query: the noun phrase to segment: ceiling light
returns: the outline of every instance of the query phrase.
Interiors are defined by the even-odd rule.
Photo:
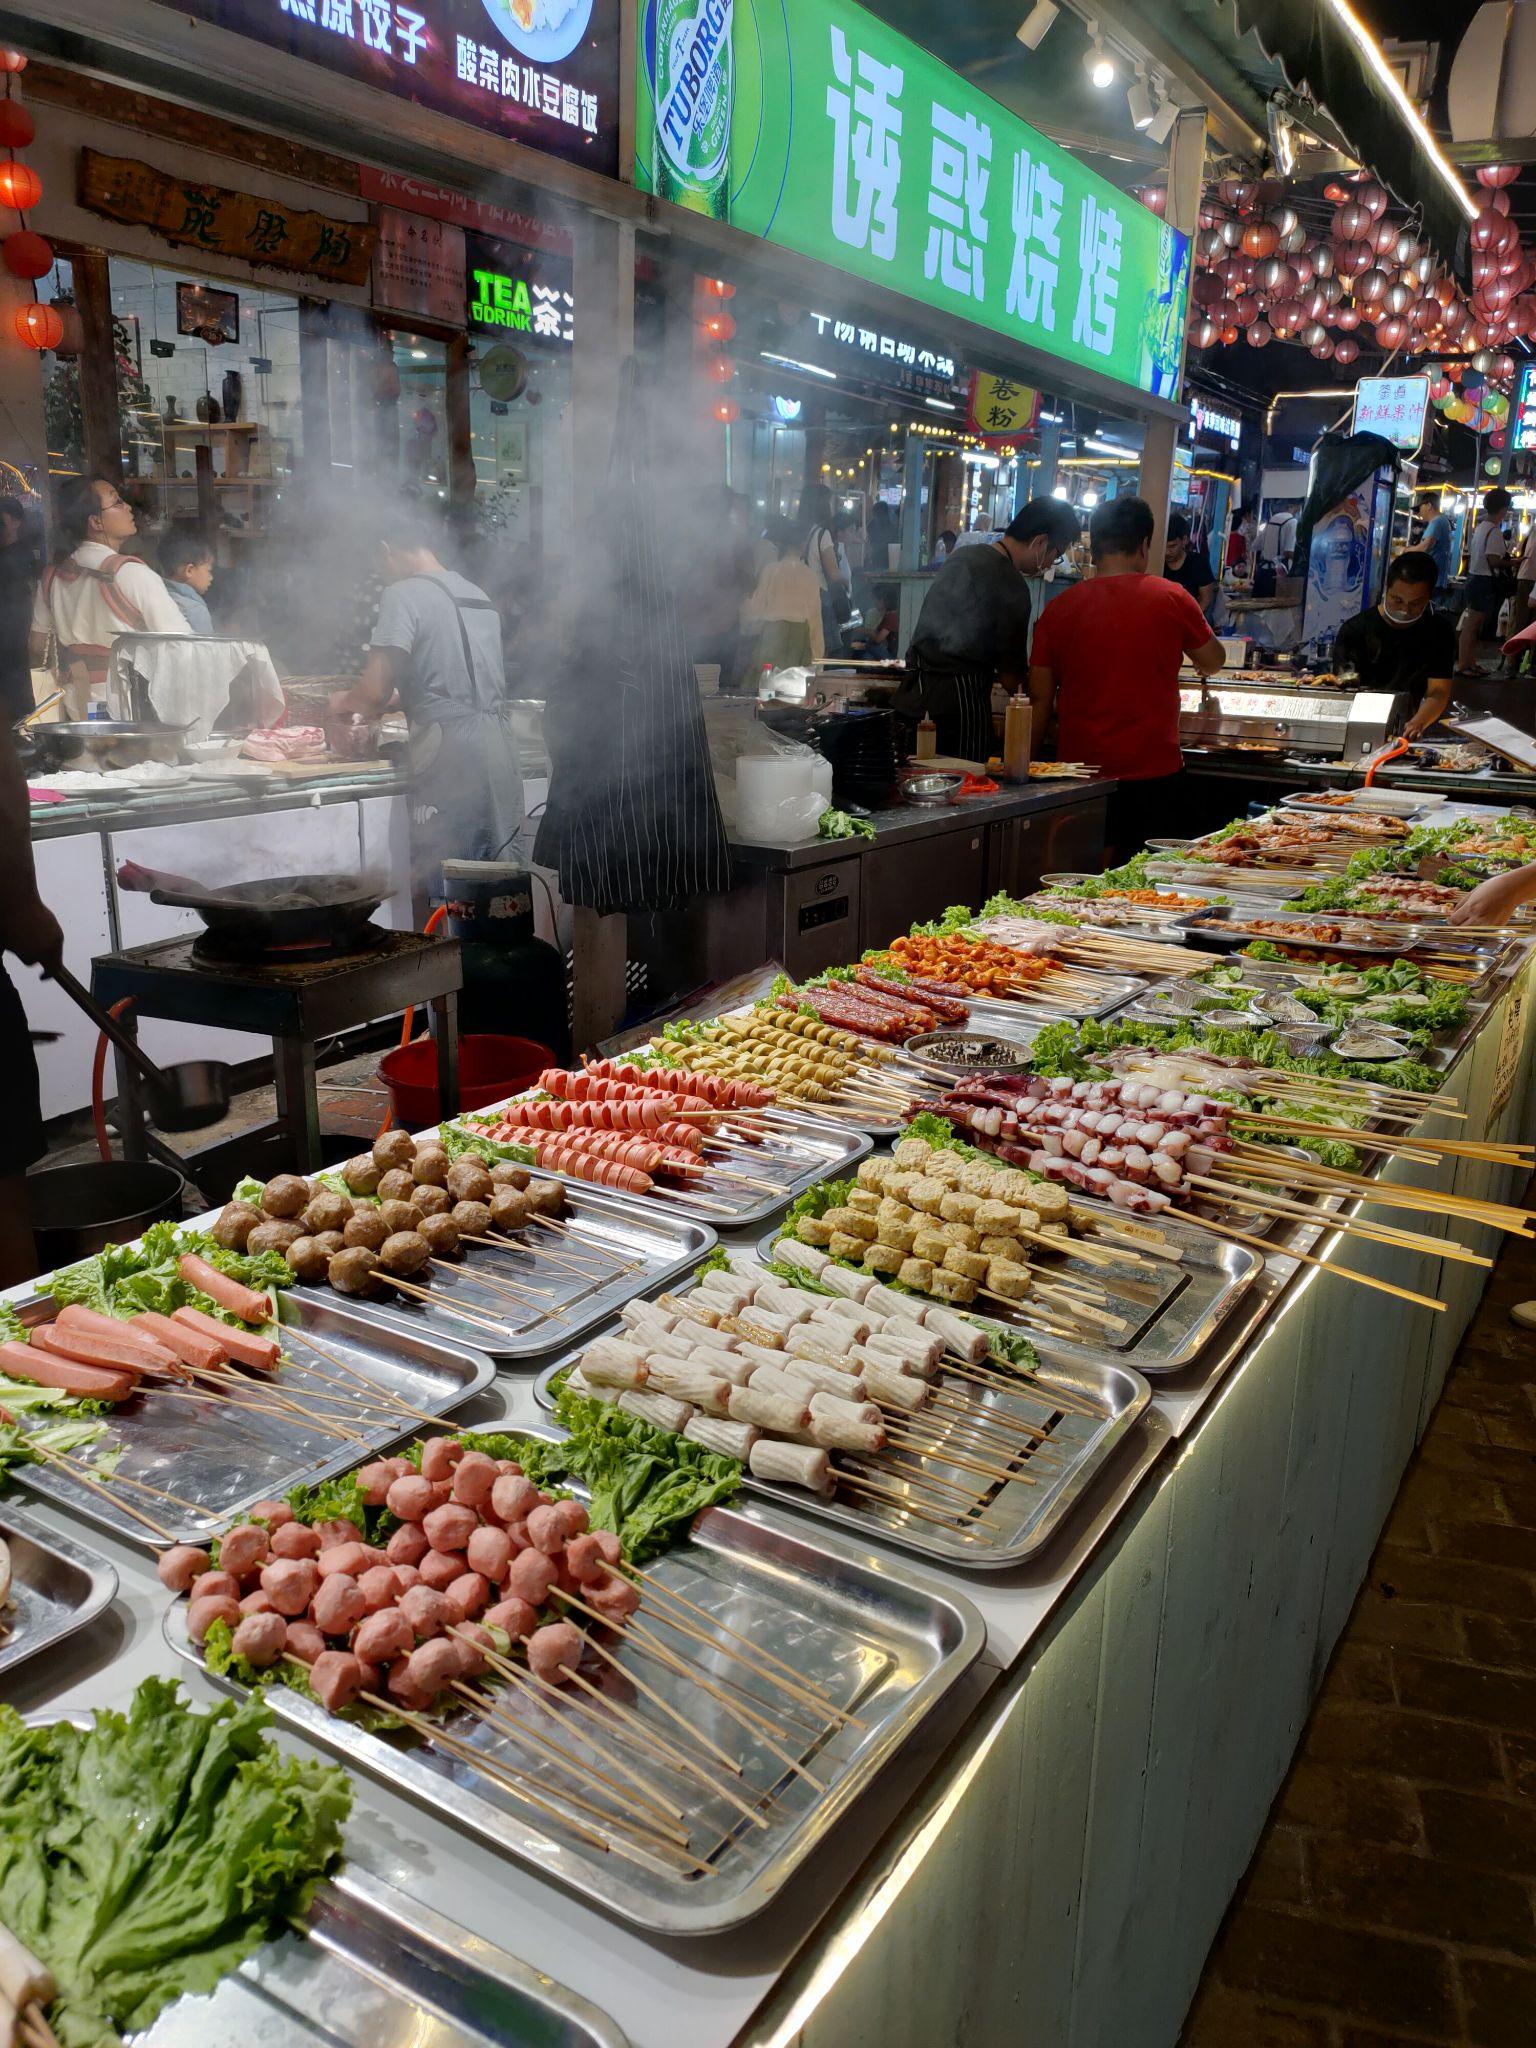
[[[1091,82],[1095,88],[1102,90],[1107,89],[1114,83],[1116,76],[1116,65],[1095,27],[1090,45],[1084,56],[1084,64]]]
[[[1145,131],[1150,128],[1157,115],[1144,71],[1138,66],[1136,78],[1128,89],[1127,100],[1132,126],[1139,131]]]
[[[1268,103],[1266,111],[1268,133],[1275,170],[1281,177],[1290,177],[1295,170],[1298,154],[1295,130],[1288,115],[1275,96]]]
[[[1030,11],[1016,31],[1017,38],[1028,50],[1037,50],[1057,18],[1060,10],[1056,0],[1035,0]]]
[[[1354,12],[1346,0],[1328,0],[1329,5],[1392,100],[1468,219],[1476,218],[1480,204],[1468,191],[1436,141],[1372,33]]]
[[[1091,510],[1097,507],[1100,502],[1100,496],[1096,491],[1087,490],[1082,493],[1081,504],[1086,508]]]

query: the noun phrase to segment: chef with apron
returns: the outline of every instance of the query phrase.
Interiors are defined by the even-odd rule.
[[[1002,534],[972,536],[977,544],[957,547],[948,556],[925,597],[907,654],[908,678],[892,699],[894,709],[913,719],[933,718],[938,755],[984,764],[994,750],[991,691],[1000,681],[1009,692],[1026,687],[1031,614],[1029,576],[1041,576],[1078,537],[1078,518],[1067,504],[1051,496],[1028,501]]]
[[[507,855],[523,824],[523,793],[504,675],[500,617],[486,593],[440,561],[441,529],[429,510],[408,506],[383,523],[379,562],[385,584],[362,675],[353,687],[329,700],[332,737],[357,718],[376,720],[396,697],[407,718],[411,743],[412,785],[410,800],[414,881],[427,896],[441,898],[443,859],[487,860]]]

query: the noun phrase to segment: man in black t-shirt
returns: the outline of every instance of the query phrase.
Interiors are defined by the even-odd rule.
[[[1423,550],[1402,552],[1389,566],[1381,602],[1344,623],[1336,637],[1333,659],[1337,672],[1355,671],[1362,688],[1408,696],[1410,708],[1403,735],[1417,738],[1441,717],[1449,704],[1456,661],[1455,629],[1448,619],[1430,610],[1438,574],[1434,558]]]
[[[1175,512],[1168,519],[1163,576],[1185,588],[1207,616],[1216,592],[1216,580],[1207,548],[1191,540],[1189,521],[1185,515]]]

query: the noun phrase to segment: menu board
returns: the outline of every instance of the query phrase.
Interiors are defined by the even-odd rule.
[[[618,168],[619,0],[162,0],[176,10],[283,50],[307,64],[346,76],[532,147],[615,176]]]

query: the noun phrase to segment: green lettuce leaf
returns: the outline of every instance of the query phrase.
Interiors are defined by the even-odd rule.
[[[589,1400],[562,1384],[556,1398],[556,1416],[571,1434],[557,1449],[567,1469],[590,1489],[590,1523],[617,1534],[629,1559],[639,1565],[685,1535],[697,1514],[705,1507],[730,1498],[739,1486],[743,1471],[738,1461],[654,1426],[615,1407]]]
[[[61,1721],[31,1727],[12,1709],[0,1706],[0,1919],[49,1966],[60,1984],[49,2018],[64,2048],[99,2048],[149,2026],[165,2005],[185,1993],[205,1993],[305,1909],[316,1886],[337,1860],[353,1793],[340,1768],[280,1754],[264,1735],[270,1715],[258,1697],[195,1712],[173,1682],[152,1676],[139,1685],[126,1714],[99,1709],[86,1730]]]

